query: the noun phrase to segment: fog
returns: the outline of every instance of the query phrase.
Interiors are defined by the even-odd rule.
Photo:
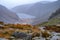
[[[41,1],[46,1],[53,2],[57,0],[0,0],[0,4],[4,5],[5,6],[10,9],[11,8],[15,7],[15,6],[27,4],[35,3]]]

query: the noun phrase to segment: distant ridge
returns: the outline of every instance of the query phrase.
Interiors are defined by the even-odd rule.
[[[19,21],[19,18],[16,14],[5,7],[1,5],[0,6],[0,21],[2,21],[6,23],[15,23]]]
[[[36,20],[35,18],[33,24],[36,24],[41,23],[47,21],[49,17],[50,17],[53,12],[55,12],[59,7],[60,9],[60,1],[56,1],[54,2],[49,2],[48,4],[48,2],[44,4],[40,2],[34,3],[36,4],[30,4],[26,5],[18,6],[12,9],[14,11],[17,13],[24,13],[34,16],[36,16]]]

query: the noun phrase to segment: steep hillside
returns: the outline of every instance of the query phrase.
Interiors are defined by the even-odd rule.
[[[54,24],[60,24],[60,9],[57,9],[59,10],[55,10],[57,11],[55,12],[51,15],[49,19],[50,21],[47,23]]]
[[[41,2],[38,2],[34,4],[23,5],[17,6],[14,8],[12,9],[15,11],[21,13],[21,12],[24,13],[32,15],[39,17],[49,13],[49,14],[56,11],[56,8],[57,10],[60,6],[59,3],[60,5],[60,1],[55,1],[57,2],[52,2],[47,4],[46,2],[45,4]],[[38,14],[39,14],[39,15],[38,16]]]
[[[50,3],[46,4],[43,4],[39,2],[35,4],[27,11],[28,13],[26,14],[29,14],[34,15],[38,17],[38,13],[39,15],[39,17],[45,15],[45,14],[49,14],[56,11],[56,8],[57,10],[60,6],[60,4],[59,6],[60,2],[58,1]]]
[[[5,7],[1,5],[0,6],[0,21],[2,21],[8,23],[15,23],[19,21],[19,17],[13,12],[9,10]]]
[[[48,3],[48,2],[44,4],[44,3],[39,2],[29,6],[29,5],[26,6],[25,4],[25,9],[23,5],[21,9],[21,6],[19,6],[12,9],[15,10],[15,12],[22,13],[20,12],[24,13],[34,16],[36,16],[36,18],[33,23],[34,24],[35,23],[36,24],[41,23],[47,21],[51,14],[56,11],[56,9],[60,8],[60,1],[54,1],[56,2],[52,2]],[[20,8],[20,9],[19,10],[19,8]],[[24,10],[25,10],[25,11],[24,12]]]
[[[57,11],[52,14],[47,22],[43,22],[42,24],[37,24],[40,25],[55,25],[60,24],[60,9],[57,9],[59,10],[55,10]]]
[[[31,6],[35,5],[33,4],[28,4],[24,5],[20,5],[13,8],[11,9],[15,12],[20,13],[26,13],[29,8],[31,8]]]
[[[60,7],[59,3],[60,5],[60,1],[56,1],[56,2],[45,4],[36,3],[35,6],[31,7],[28,11],[27,14],[33,15],[37,17],[38,18],[34,20],[34,23],[39,24],[37,23],[41,23],[47,21],[51,14],[57,10],[59,7],[60,9]],[[35,22],[35,20],[36,20],[36,21]]]
[[[60,17],[60,10],[59,8],[56,12],[51,15],[49,19],[56,18]]]

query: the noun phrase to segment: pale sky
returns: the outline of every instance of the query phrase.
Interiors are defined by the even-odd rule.
[[[5,6],[10,9],[11,8],[12,8],[19,5],[28,4],[37,2],[42,1],[51,1],[52,2],[57,0],[0,0],[0,4],[1,4]]]

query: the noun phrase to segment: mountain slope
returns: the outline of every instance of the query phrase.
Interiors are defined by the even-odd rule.
[[[33,15],[39,17],[40,17],[49,13],[50,16],[50,13],[54,12],[54,10],[55,12],[57,8],[58,9],[60,7],[59,2],[54,2],[52,3],[45,4],[37,3],[30,8],[27,12],[27,14]],[[38,16],[38,14],[39,14],[39,15]]]
[[[37,18],[39,13],[39,17],[43,15],[44,14],[45,16],[45,14],[50,12],[50,14],[52,10],[52,12],[56,11],[57,8],[60,7],[59,3],[60,5],[60,2],[58,1],[50,3],[46,4],[48,3],[45,4],[40,2],[38,2],[34,4],[22,5],[23,6],[19,5],[21,6],[16,6],[16,7],[12,9],[15,11],[21,13],[21,12],[24,13],[36,16],[37,16]],[[43,13],[43,11],[44,11],[44,12]]]
[[[35,23],[37,24],[37,23],[41,23],[41,22],[47,21],[51,14],[56,11],[56,9],[60,8],[60,1],[55,1],[56,2],[46,3],[46,4],[44,4],[39,2],[34,4],[28,8],[28,6],[26,6],[26,8],[27,10],[24,9],[19,9],[18,7],[13,8],[13,10],[15,10],[17,12],[21,13],[22,12],[22,13],[25,13],[33,16],[36,16],[36,19],[34,20],[33,25]],[[22,6],[24,8],[23,6]],[[18,9],[16,10],[16,9]],[[18,11],[19,10],[19,11]],[[24,11],[25,10],[25,11]]]
[[[15,12],[20,13],[26,13],[29,8],[31,8],[31,6],[35,5],[33,4],[28,4],[24,5],[20,5],[13,8],[11,9]]]
[[[47,22],[43,22],[42,24],[38,24],[38,26],[41,25],[55,25],[60,24],[60,9],[57,9],[59,10],[55,10],[57,11],[52,14]]]
[[[14,23],[19,21],[19,19],[17,15],[13,12],[9,10],[5,7],[1,5],[0,6],[0,21],[2,21],[8,23]]]
[[[57,11],[55,12],[50,16],[49,21],[50,19],[49,23],[54,24],[60,24],[60,9],[57,9],[59,10],[55,10]]]
[[[56,12],[51,15],[49,19],[56,18],[60,17],[60,10],[59,8]]]

